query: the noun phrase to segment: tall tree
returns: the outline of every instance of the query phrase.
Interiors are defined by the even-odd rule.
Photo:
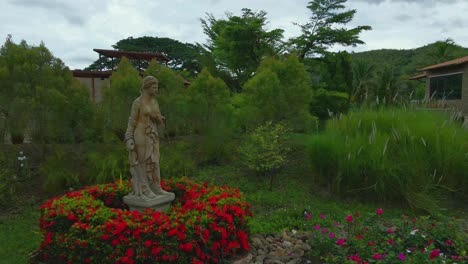
[[[358,103],[366,101],[373,87],[375,87],[375,83],[374,79],[376,66],[365,60],[359,60],[354,62],[353,67],[353,87],[352,91],[350,95],[351,99]]]
[[[162,114],[166,117],[164,134],[167,136],[176,136],[189,133],[188,116],[190,112],[188,106],[188,101],[187,90],[184,86],[184,79],[175,72],[169,68],[159,64],[153,59],[145,72],[145,76],[151,75],[157,78],[159,82],[159,95],[157,98]]]
[[[42,42],[39,46],[30,46],[24,40],[16,45],[10,35],[0,50],[0,112],[5,117],[7,130],[16,138],[22,138],[27,130],[35,142],[69,143],[84,140],[88,131],[86,124],[93,116],[93,108],[87,90],[75,80],[69,70],[60,59],[54,57]]]
[[[344,4],[347,0],[313,0],[308,3],[307,7],[312,13],[309,23],[303,24],[296,24],[302,29],[302,34],[298,37],[291,39],[290,42],[292,49],[298,52],[298,56],[302,59],[313,56],[315,54],[321,54],[330,47],[337,44],[345,46],[354,46],[365,43],[359,39],[359,34],[363,31],[372,29],[370,26],[359,26],[349,29],[343,26],[352,21],[357,10],[348,10],[343,12],[339,12],[345,8]]]
[[[311,99],[312,93],[310,86],[310,78],[303,65],[296,56],[288,56],[284,59],[266,58],[263,60],[254,77],[249,80],[244,86],[244,91],[238,101],[239,106],[236,114],[242,126],[248,129],[252,129],[266,122],[270,121],[274,123],[285,121],[290,128],[295,131],[305,131],[313,127],[315,118],[309,114],[309,104]]]
[[[388,65],[385,65],[382,70],[382,71],[378,73],[377,80],[377,88],[375,96],[378,104],[382,103],[386,105],[395,103],[400,91],[401,82],[398,77],[396,73],[392,67]]]
[[[267,23],[266,12],[264,11],[254,12],[249,9],[242,9],[242,16],[235,16],[227,13],[227,19],[217,19],[211,14],[207,14],[207,19],[201,19],[204,32],[208,37],[207,43],[205,46],[212,54],[218,70],[225,71],[229,73],[237,82],[237,90],[253,75],[263,57],[270,55],[276,54],[280,47],[283,31],[282,29],[275,29],[268,32],[265,28]]]
[[[441,41],[437,41],[434,45],[433,49],[429,54],[430,58],[433,62],[434,63],[439,63],[454,59],[454,55],[453,52],[456,46],[457,46],[453,40],[449,38],[445,39],[447,40]]]
[[[120,62],[115,73],[113,73],[111,77],[110,87],[103,89],[103,100],[101,104],[101,108],[105,117],[105,126],[108,131],[112,131],[118,138],[123,139],[125,131],[127,126],[130,106],[132,105],[133,100],[139,96],[140,92],[141,80],[138,71],[134,69],[128,59],[124,57]]]

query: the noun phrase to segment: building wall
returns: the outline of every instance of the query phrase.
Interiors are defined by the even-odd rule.
[[[83,77],[75,77],[75,78],[87,87],[92,101],[98,103],[102,101],[102,92],[104,87],[109,87],[110,85],[110,79],[108,78],[104,78],[102,79],[98,77],[91,78]],[[94,87],[93,85],[94,82]]]
[[[448,74],[459,72],[463,72],[462,89],[461,100],[453,100],[435,101],[433,107],[448,107],[455,108],[462,113],[465,117],[468,117],[468,64],[458,66],[445,68],[427,71],[426,72],[428,78],[426,78],[426,87],[425,96],[426,100],[430,100],[430,77],[433,76]]]

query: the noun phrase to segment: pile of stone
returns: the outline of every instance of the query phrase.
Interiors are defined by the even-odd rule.
[[[233,264],[289,264],[312,263],[317,263],[309,259],[307,252],[311,250],[311,246],[307,243],[308,235],[294,230],[290,231],[285,231],[276,235],[266,235],[256,234],[251,236],[250,240],[251,249],[248,255],[238,260],[233,262]]]

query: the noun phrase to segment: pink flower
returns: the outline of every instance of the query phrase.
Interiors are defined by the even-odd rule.
[[[394,229],[393,231],[390,227],[388,230],[387,228],[387,233],[392,234],[396,233],[394,231]]]
[[[446,245],[451,246],[449,245],[454,245],[454,242],[451,240],[446,240],[445,243]]]
[[[349,259],[355,262],[360,263],[361,261],[361,260],[358,255],[354,255],[349,258]]]
[[[404,259],[405,261],[406,257],[403,253],[399,253],[398,256],[399,259],[403,261]]]
[[[339,245],[343,245],[345,243],[345,239],[341,238],[337,240],[336,244]]]
[[[357,240],[361,240],[362,239],[362,235],[357,235],[356,238]]]
[[[314,228],[315,230],[319,230],[321,228],[320,225],[315,225]]]
[[[438,249],[434,249],[436,250],[432,250],[430,253],[430,258],[431,260],[439,256],[440,252],[440,250]]]
[[[326,216],[324,214],[320,214],[320,217],[321,219],[325,219]]]
[[[376,210],[376,214],[379,215],[383,214],[383,210],[384,209],[380,208]]]
[[[334,238],[335,236],[335,234],[334,233],[330,233],[329,236],[330,238]]]
[[[381,255],[377,253],[373,255],[373,259],[379,260],[382,259],[382,255]]]
[[[351,222],[349,223],[353,222],[353,216],[349,215],[347,216],[345,217],[347,218],[345,218],[347,222]]]
[[[323,233],[327,233],[329,231],[326,229],[322,229],[321,232]]]
[[[305,219],[309,219],[312,218],[312,214],[306,214],[305,217]]]

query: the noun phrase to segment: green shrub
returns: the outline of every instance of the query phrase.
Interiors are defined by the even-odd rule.
[[[82,183],[80,183],[79,174],[74,165],[78,165],[73,162],[73,154],[75,153],[69,152],[67,153],[63,148],[56,147],[54,154],[48,156],[44,163],[41,164],[39,168],[39,173],[45,176],[44,187],[45,190],[52,193],[57,193],[62,192],[69,189],[75,189],[82,186]]]
[[[213,162],[217,163],[228,160],[232,157],[233,149],[232,139],[234,135],[233,109],[230,102],[230,94],[227,86],[221,79],[213,77],[205,68],[192,83],[188,89],[190,114],[189,117],[193,131],[200,136],[196,153],[199,162]]]
[[[16,203],[17,195],[20,185],[18,177],[11,167],[8,163],[7,159],[3,153],[0,153],[0,206],[3,208],[12,206]]]
[[[125,179],[129,177],[129,171],[128,152],[123,142],[122,142],[113,134],[110,133],[105,135],[104,139],[105,141],[105,145],[95,150],[91,151],[87,154],[87,165],[93,169],[87,173],[93,173],[97,177],[91,180],[91,183],[109,183],[121,178]]]
[[[348,99],[349,95],[347,93],[323,89],[321,88],[314,92],[310,106],[310,112],[314,115],[318,117],[323,120],[335,116],[337,116],[342,113],[346,113],[349,108],[349,101]]]
[[[160,163],[161,177],[165,179],[174,178],[179,178],[181,177],[195,174],[196,170],[196,165],[191,156],[190,149],[190,145],[187,143],[182,141],[174,144],[162,145],[160,150],[161,154]]]
[[[438,198],[450,191],[462,194],[467,191],[468,181],[466,174],[468,170],[468,133],[462,129],[458,123],[451,122],[443,115],[431,112],[395,109],[372,111],[361,110],[337,119],[329,120],[322,134],[311,136],[307,144],[310,157],[319,176],[319,181],[328,185],[331,191],[342,196],[358,196],[364,198],[377,198],[383,200],[403,202],[412,206],[430,211],[436,210]]]
[[[289,149],[286,143],[286,134],[289,130],[283,124],[279,123],[274,125],[270,122],[267,122],[266,124],[259,127],[247,136],[239,148],[239,152],[241,155],[243,163],[250,169],[259,174],[270,176],[270,190],[272,190],[273,178],[274,176],[273,171],[282,167],[286,162],[287,153]]]

